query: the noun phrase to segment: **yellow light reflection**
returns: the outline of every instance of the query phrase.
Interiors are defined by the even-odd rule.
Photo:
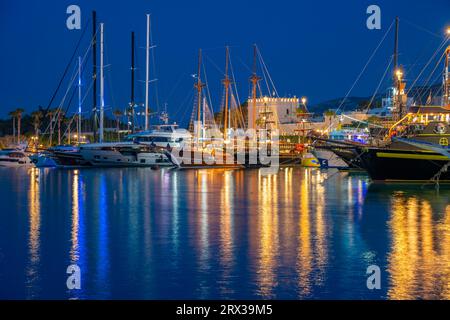
[[[327,237],[327,228],[325,216],[325,189],[322,183],[316,183],[313,189],[316,197],[315,204],[316,204],[315,209],[315,225],[316,223],[315,250],[316,265],[315,267],[316,271],[315,284],[319,285],[323,283],[325,279],[325,269],[328,259],[328,249],[326,235]]]
[[[223,172],[223,184],[220,197],[220,206],[221,210],[220,217],[220,261],[224,271],[223,277],[226,279],[230,277],[233,261],[233,252],[232,229],[232,215],[234,210],[233,203],[234,196],[233,189],[233,171],[228,170]],[[222,293],[225,294],[231,289],[223,285],[221,288]]]
[[[450,207],[446,206],[445,218],[439,221],[432,217],[436,213],[428,200],[420,200],[416,197],[407,197],[402,194],[396,194],[392,203],[392,214],[389,225],[392,241],[392,249],[388,257],[388,270],[390,277],[390,288],[387,295],[391,299],[450,299],[450,249],[449,245],[450,229]]]
[[[313,295],[312,288],[324,284],[326,271],[326,267],[328,262],[328,240],[327,236],[328,232],[327,220],[325,216],[325,201],[326,195],[325,188],[323,184],[327,175],[317,170],[312,171],[305,168],[301,177],[300,193],[298,197],[299,205],[298,228],[298,246],[296,267],[298,276],[298,280],[299,298],[304,298]]]
[[[310,203],[309,199],[310,193],[311,173],[309,170],[305,170],[304,178],[301,183],[300,192],[300,210],[298,238],[299,246],[297,268],[299,275],[299,288],[301,297],[309,294],[311,289],[311,281],[312,263],[311,240],[310,215],[310,211],[309,207]]]
[[[29,226],[29,239],[28,243],[29,255],[29,266],[27,269],[28,282],[31,284],[36,281],[38,272],[37,270],[40,260],[40,226],[41,222],[40,189],[39,185],[40,171],[36,168],[29,169],[30,179],[30,183],[28,195]],[[30,288],[34,287],[30,284]]]
[[[277,283],[275,271],[275,267],[279,250],[278,210],[278,192],[277,175],[269,175],[267,176],[260,176],[259,181],[259,206],[257,222],[257,230],[260,232],[255,235],[260,238],[258,251],[257,280],[260,293],[264,298],[270,298],[274,297],[273,291]]]

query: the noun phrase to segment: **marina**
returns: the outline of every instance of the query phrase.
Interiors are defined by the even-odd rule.
[[[20,58],[31,69],[45,57],[48,69],[39,72],[43,79],[18,92],[18,78],[36,73],[20,69],[16,76],[7,64],[16,60],[0,52],[1,69],[9,70],[12,92],[0,92],[0,199],[4,204],[0,213],[0,300],[243,300],[265,301],[284,300],[450,300],[450,23],[438,10],[429,16],[431,23],[417,18],[419,9],[411,8],[417,23],[397,5],[389,4],[389,19],[370,27],[371,18],[377,20],[377,4],[364,8],[368,37],[353,32],[359,44],[347,38],[356,22],[350,18],[339,26],[351,29],[326,28],[311,18],[320,8],[313,4],[305,20],[314,26],[310,34],[303,29],[296,37],[283,38],[282,33],[292,34],[294,19],[264,16],[260,31],[251,24],[256,39],[232,25],[233,37],[208,21],[211,31],[203,26],[203,9],[183,8],[194,18],[177,34],[172,19],[187,19],[159,3],[153,13],[145,4],[130,5],[122,13],[99,4],[99,10],[86,5],[81,20],[79,4],[67,7],[67,39],[48,29],[43,37],[62,53],[56,57],[46,50]],[[177,306],[185,315],[211,315],[216,309],[183,303]],[[252,311],[267,312],[270,305],[254,304]],[[7,36],[12,44],[24,46],[15,36]],[[224,310],[238,313],[239,307],[225,305]],[[12,31],[14,20],[4,24]],[[268,26],[279,31],[274,38]],[[224,18],[225,12],[210,16]]]
[[[448,299],[449,231],[450,201],[448,192],[402,186],[380,187],[371,184],[367,175],[337,174],[333,171],[297,168],[283,168],[276,176],[261,176],[257,170],[229,170],[223,169],[179,170],[140,168],[82,169],[78,170],[32,169],[0,170],[1,190],[2,200],[22,204],[4,208],[0,216],[0,243],[2,259],[8,261],[0,270],[3,288],[0,292],[1,299],[316,299],[332,299],[338,296],[343,299]],[[374,263],[387,272],[382,278],[382,290],[371,291],[366,288],[366,268]],[[74,263],[85,271],[81,290],[66,290],[66,267]]]

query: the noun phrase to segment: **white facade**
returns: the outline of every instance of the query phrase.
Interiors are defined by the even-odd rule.
[[[266,97],[256,98],[256,121],[260,120],[264,122],[264,116],[268,122],[273,122],[276,128],[283,124],[294,123],[298,122],[297,114],[297,110],[299,106],[299,98],[295,97],[291,98],[282,98]],[[250,97],[247,102],[248,102],[248,127],[251,128],[253,121],[253,110],[254,108],[253,101]],[[260,127],[261,125],[257,126]]]

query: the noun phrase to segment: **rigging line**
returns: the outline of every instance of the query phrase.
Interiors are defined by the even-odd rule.
[[[213,102],[212,104],[212,99],[209,87],[209,84],[206,71],[206,67],[205,64],[202,64],[202,67],[204,75],[206,90],[208,95],[209,103],[209,107],[210,107],[212,112],[214,113]]]
[[[53,94],[44,112],[44,117],[45,117],[53,102],[56,97],[57,93],[58,92],[67,73],[71,65],[80,45],[85,33],[87,29],[87,27],[90,22],[90,18],[89,18],[84,27],[81,35],[76,45],[68,64],[67,65],[65,69],[61,78],[60,79],[56,89]]]
[[[259,93],[260,98],[262,95],[262,90],[260,82],[258,80],[257,86]]]
[[[221,75],[225,74],[224,73],[224,71],[219,68],[221,67],[217,67],[219,66],[213,62],[212,59],[210,59],[208,55],[204,55],[204,56],[206,59],[207,60],[216,68]]]
[[[67,95],[70,91],[71,90],[76,78],[77,78],[78,72],[76,72],[71,79],[67,88],[66,92],[61,101],[58,107],[57,106],[57,111],[54,117],[56,117],[62,108],[65,101],[67,97]],[[82,64],[83,64],[89,52],[91,47],[89,46],[86,51],[82,59]]]
[[[193,103],[193,95],[194,95],[192,90],[189,90],[189,94],[187,95],[185,99],[181,105],[181,109],[185,111],[184,112],[181,118],[181,119],[180,123],[184,121],[188,110],[190,108],[185,108],[186,105],[188,100],[189,100],[189,104]],[[189,126],[189,123],[188,124]]]
[[[425,86],[427,86],[433,75],[439,65],[441,61],[444,56],[443,54],[438,62],[432,72],[429,77],[426,81],[424,85]],[[418,97],[420,100],[421,102],[422,97],[426,90],[425,88],[424,88]],[[442,75],[441,74],[438,74],[435,76],[436,80],[435,79],[436,83],[438,78],[439,79]]]
[[[421,87],[417,91],[414,95],[415,97],[416,95],[418,99],[422,99],[423,92],[424,94],[426,90],[425,86],[426,87],[427,86],[434,74],[434,73],[437,69],[438,68],[441,61],[444,56],[443,54],[436,64],[434,68],[427,79]],[[442,74],[438,74],[439,78],[441,75]]]
[[[229,52],[229,60],[231,75],[233,80],[233,84],[235,89],[235,92],[237,100],[238,105],[240,108],[240,100],[237,87],[236,80],[234,74],[233,66],[232,64],[232,60]]]
[[[352,91],[367,68],[373,58],[384,41],[386,37],[392,28],[394,21],[392,21],[391,24],[379,43],[371,55],[361,71],[345,96],[342,100],[336,111],[337,113],[346,101],[349,95]],[[331,126],[332,125],[328,126],[331,127]]]
[[[114,94],[114,91],[112,83],[112,65],[107,63],[106,63],[104,67],[105,70],[108,67],[110,71],[108,72],[107,73],[107,79],[109,86],[110,89],[108,90],[110,94],[113,105],[113,106],[117,106]],[[108,62],[110,61],[108,53],[109,52],[108,49],[106,41],[104,41],[104,45],[105,49],[104,52],[106,59],[104,59]]]
[[[352,91],[355,86],[358,82],[362,75],[365,71],[368,66],[378,50],[384,41],[390,31],[391,30],[394,23],[394,19],[390,25],[388,29],[385,33],[375,49],[372,53],[368,60],[359,74],[349,90],[344,97],[335,112],[337,114],[346,101],[349,95]],[[327,131],[332,127],[333,123],[334,122],[330,122],[330,123],[327,127],[326,131]],[[316,139],[313,144],[317,141]]]
[[[246,68],[249,73],[253,73],[253,71],[238,55],[237,57],[238,61],[242,64],[243,67],[244,65],[245,70]]]
[[[406,94],[408,95],[411,90],[417,82],[423,73],[428,67],[429,65],[445,45],[446,43],[449,39],[444,39],[439,46],[435,51],[432,56],[428,61],[415,80],[410,87]],[[441,58],[442,60],[442,57]]]
[[[78,71],[72,78],[70,81],[65,93],[60,103],[56,109],[56,111],[53,115],[51,120],[48,125],[44,131],[44,134],[46,134],[48,129],[49,129],[51,124],[59,113],[66,99],[68,94],[72,88],[72,86],[78,74]],[[88,53],[89,52],[92,45],[92,41],[91,40],[91,44],[87,49],[83,57],[82,62],[83,64],[85,60]],[[48,110],[45,112],[48,113]]]
[[[84,96],[81,101],[81,103],[82,105],[89,94],[93,86],[94,81],[92,78],[89,86],[86,91]]]
[[[427,45],[425,47],[424,45],[418,57],[410,66],[408,70],[404,70],[406,71],[406,74],[411,74],[413,69],[417,66],[423,66],[426,64],[424,63],[420,63],[426,54],[427,53],[427,49],[431,47],[435,42],[434,39],[433,41],[429,41],[431,42]]]
[[[76,92],[77,92],[77,87],[71,87],[72,91],[72,93],[70,96],[69,102],[68,103],[64,111],[62,110],[62,106],[59,108],[55,114],[58,116],[53,115],[52,119],[52,121],[54,117],[54,124],[52,127],[53,132],[55,132],[55,129],[58,123],[58,118],[61,116],[63,116],[68,113],[67,112],[72,102]],[[45,130],[42,134],[43,135],[47,134]]]
[[[266,73],[265,73],[263,68],[260,69],[262,69],[262,73],[264,80],[264,82],[266,85],[268,93],[269,98],[270,97],[272,96],[271,91],[269,86],[269,82],[267,80]],[[258,58],[260,65],[262,65],[261,58],[258,54]],[[262,96],[262,91],[260,87],[261,93]]]
[[[276,97],[279,97],[278,92],[272,79],[269,72],[267,67],[265,63],[261,53],[258,47],[256,47],[258,54],[262,63],[262,65],[265,71],[266,72],[274,91],[276,95]]]
[[[166,99],[166,101],[170,100],[172,97],[175,91],[178,87],[180,85],[181,81],[186,75],[186,73],[182,73],[179,77],[175,84],[170,91]]]
[[[427,29],[426,28],[409,21],[406,19],[402,18],[402,21],[407,23],[414,27],[415,27],[420,30],[428,33],[438,38],[442,39],[442,35],[439,35]]]
[[[153,44],[153,36],[151,24],[151,18],[149,22],[150,24],[150,36],[149,34],[150,40],[150,47],[154,49],[152,50],[150,50],[152,59],[153,71],[153,78],[156,79],[157,79],[156,61],[155,56],[155,49],[154,51],[155,46]],[[159,96],[158,85],[158,81],[155,81],[154,87],[155,99],[157,110],[159,113],[160,109]]]
[[[184,105],[189,98],[192,93],[192,90],[189,90],[181,103],[180,106],[176,111],[174,115],[174,116],[178,116],[176,115],[180,114],[180,110],[183,110],[182,106]],[[186,110],[185,111],[186,113]]]
[[[427,79],[424,85],[427,86],[431,78],[436,71],[437,69],[440,65],[442,60],[445,56],[445,54],[443,54],[437,62],[435,66]],[[442,76],[442,74],[439,74],[439,76]]]
[[[388,72],[393,61],[393,56],[391,56],[391,58],[388,64],[382,77],[379,82],[377,87],[369,102],[365,111],[365,113],[368,113],[373,102]],[[358,129],[359,129],[361,122],[359,122],[357,128]],[[370,123],[368,123],[368,126],[370,126]]]
[[[66,128],[62,135],[62,137],[63,139],[66,134],[67,134],[68,130],[70,127],[73,121],[77,114],[75,113],[70,119],[70,120],[67,126],[66,127]]]

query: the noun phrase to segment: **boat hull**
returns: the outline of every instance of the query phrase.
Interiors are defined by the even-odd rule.
[[[3,157],[1,158],[0,159],[0,167],[16,168],[19,167],[33,167],[35,166],[33,162],[27,157],[28,158],[14,159],[7,159]]]
[[[155,152],[125,151],[120,152],[120,151],[114,149],[110,150],[94,149],[85,148],[80,151],[81,156],[93,166],[95,167],[99,166],[104,167],[170,167],[175,165],[170,160],[166,153],[160,152]]]
[[[347,168],[349,167],[345,161],[334,153],[332,151],[325,149],[316,148],[313,153],[319,161],[322,168]]]
[[[92,166],[90,162],[85,160],[79,152],[66,152],[54,151],[52,157],[56,163],[58,167],[81,167]]]
[[[358,149],[352,148],[343,148],[335,147],[337,148],[332,148],[331,151],[345,162],[348,168],[353,169],[365,169],[363,164],[360,158],[360,152],[358,147]]]
[[[444,166],[450,162],[448,158],[438,153],[424,151],[410,150],[395,150],[379,148],[368,148],[361,153],[361,160],[365,169],[367,170],[372,180],[382,182],[429,182]],[[439,179],[440,182],[450,182],[450,172],[442,172]]]

